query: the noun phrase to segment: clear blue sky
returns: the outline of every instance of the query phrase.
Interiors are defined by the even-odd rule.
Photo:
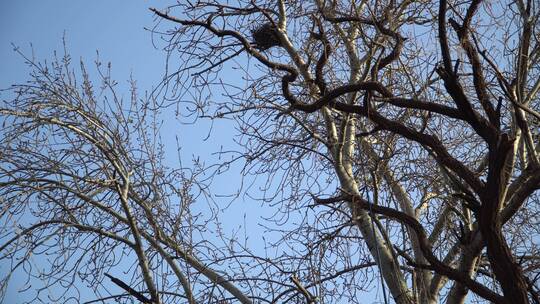
[[[129,97],[128,80],[132,74],[142,95],[158,84],[164,73],[165,59],[164,52],[153,47],[151,33],[145,28],[151,28],[154,24],[154,16],[147,8],[152,7],[163,8],[172,1],[114,0],[95,0],[91,1],[59,0],[50,1],[38,0],[1,0],[0,8],[0,88],[27,81],[29,70],[20,56],[14,52],[12,44],[20,48],[23,53],[30,56],[33,51],[37,61],[50,60],[56,50],[61,56],[63,51],[62,38],[66,38],[68,51],[73,60],[74,66],[78,66],[78,60],[82,58],[91,74],[95,72],[93,65],[98,49],[100,60],[105,63],[112,62],[112,77],[120,83],[118,94]],[[211,152],[219,150],[220,145],[232,144],[232,126],[221,126],[213,130],[222,134],[208,141],[201,141],[208,133],[209,124],[203,122],[197,126],[181,125],[172,117],[165,121],[164,142],[171,141],[171,149],[176,150],[175,136],[179,135],[182,146],[182,157],[184,165],[188,165],[193,157],[209,157]],[[243,214],[259,209],[254,205],[240,199],[225,215],[224,229],[232,230],[243,222]],[[15,275],[10,284],[5,303],[19,303],[24,301],[25,297],[17,292],[23,285],[22,277]],[[224,181],[228,177],[223,177],[215,182],[215,191],[224,194],[233,193],[235,187]],[[248,224],[251,230],[257,229],[257,216]],[[33,288],[37,288],[40,282],[30,282]],[[0,272],[6,271],[6,267],[0,266]],[[81,296],[88,300],[90,295]],[[170,164],[175,165],[176,157]],[[40,261],[37,257],[36,264]]]
[[[50,58],[54,50],[62,50],[62,38],[65,32],[70,52],[75,60],[82,57],[91,62],[96,58],[96,50],[99,50],[103,61],[111,61],[117,79],[127,79],[132,71],[142,87],[150,87],[161,75],[164,62],[161,51],[153,49],[150,33],[143,28],[153,26],[153,17],[147,7],[164,5],[165,1],[135,1],[121,0],[109,1],[105,0],[83,1],[59,0],[51,1],[29,0],[13,1],[0,1],[0,62],[2,69],[0,76],[0,86],[4,87],[16,81],[25,80],[27,71],[23,67],[21,58],[13,53],[11,43],[21,47],[26,54],[30,51],[30,42],[34,47],[36,57],[42,59]]]
[[[136,81],[140,96],[155,87],[163,77],[165,64],[165,53],[152,44],[160,37],[153,37],[147,29],[155,25],[153,13],[148,10],[149,7],[163,8],[176,1],[138,0],[95,0],[91,1],[67,0],[44,1],[40,0],[1,0],[0,5],[0,88],[5,88],[15,83],[27,81],[29,71],[20,55],[14,53],[12,44],[20,48],[24,54],[31,55],[33,50],[37,61],[50,60],[56,50],[61,56],[63,51],[62,38],[66,38],[68,51],[72,58],[74,67],[78,66],[79,58],[84,61],[90,74],[96,75],[93,63],[97,57],[98,50],[101,63],[112,63],[112,78],[120,83],[117,93],[129,98],[128,81],[131,74]],[[171,141],[171,150],[176,151],[175,135],[179,135],[182,145],[182,159],[187,165],[193,157],[200,156],[202,160],[211,157],[212,153],[219,150],[221,145],[232,145],[232,125],[219,124],[212,129],[213,135],[212,140],[202,142],[211,128],[209,122],[201,121],[196,126],[179,124],[175,117],[166,117],[162,133],[164,142]],[[163,46],[162,42],[157,42],[157,46]]]
[[[113,77],[121,83],[126,81],[132,72],[141,89],[149,89],[161,75],[164,62],[161,52],[152,47],[150,33],[143,28],[152,26],[152,15],[147,8],[152,5],[157,5],[157,1],[72,1],[68,0],[60,1],[15,1],[0,1],[0,88],[5,88],[14,83],[21,83],[28,79],[28,69],[19,55],[14,52],[12,44],[21,48],[22,52],[31,57],[32,51],[39,61],[52,58],[55,49],[62,55],[62,37],[66,37],[68,50],[76,64],[81,57],[85,60],[92,74],[92,63],[96,58],[96,50],[100,50],[100,57],[103,62],[112,62]],[[19,271],[11,279],[4,303],[21,303],[30,299],[30,295],[17,292],[25,285],[24,278]],[[34,256],[33,263],[40,268],[45,259]],[[40,281],[30,281],[31,289],[40,287]],[[6,265],[0,265],[0,272],[8,271]],[[88,300],[93,296],[83,294],[81,298]],[[59,294],[54,290],[49,290],[53,294]],[[85,289],[80,287],[84,294]],[[127,90],[124,94],[130,94]]]

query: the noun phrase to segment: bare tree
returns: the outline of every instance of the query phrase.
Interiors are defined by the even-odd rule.
[[[101,302],[112,299],[137,300],[144,303],[176,302],[181,298],[187,303],[195,303],[195,295],[201,295],[197,301],[211,302],[215,299],[222,299],[221,291],[209,292],[218,285],[243,302],[251,302],[238,288],[196,256],[192,242],[193,231],[203,231],[210,217],[190,213],[194,198],[205,191],[203,183],[196,180],[197,169],[169,169],[163,163],[163,149],[155,119],[157,105],[151,99],[137,97],[134,82],[129,100],[122,100],[115,92],[116,82],[110,78],[110,71],[98,64],[100,84],[97,90],[81,63],[81,77],[76,77],[71,65],[71,59],[67,55],[47,65],[37,63],[31,58],[26,59],[33,69],[32,79],[28,84],[12,86],[8,93],[14,98],[3,102],[0,111],[3,121],[0,183],[2,203],[1,258],[12,264],[2,281],[4,293],[11,273],[22,268],[30,280],[42,280],[44,287],[34,291],[36,301],[47,297],[55,302],[76,301],[83,282],[103,297],[91,302]],[[45,270],[33,264],[32,257],[46,254],[51,257]],[[107,294],[107,286],[111,285],[105,276],[126,292],[121,294]],[[196,246],[205,257],[212,251],[220,251],[203,243]],[[197,279],[196,291],[190,277],[193,271],[206,277],[206,282]],[[47,295],[47,288],[64,287],[61,294]],[[111,269],[122,274],[125,278],[108,273]]]
[[[169,51],[180,55],[181,66],[165,82],[169,84],[179,82],[188,70],[194,87],[211,90],[218,85],[224,86],[229,99],[221,103],[199,104],[198,111],[215,118],[232,117],[240,124],[246,149],[244,155],[254,172],[263,168],[272,173],[286,167],[285,182],[293,185],[283,211],[307,206],[297,191],[323,175],[336,183],[333,196],[312,186],[307,192],[316,197],[313,208],[322,209],[304,229],[322,231],[320,221],[329,221],[336,226],[328,238],[311,236],[303,242],[319,246],[352,236],[361,237],[338,243],[347,247],[366,246],[396,303],[436,303],[444,293],[449,304],[463,302],[469,290],[481,298],[497,303],[527,303],[538,300],[534,285],[538,276],[535,265],[538,240],[537,195],[540,179],[538,163],[538,78],[537,3],[520,1],[499,3],[466,2],[322,1],[238,1],[226,4],[215,1],[199,1],[154,11],[158,16],[178,26],[168,35]],[[246,86],[236,88],[220,78],[222,71],[231,65],[243,70]],[[255,64],[247,63],[242,56],[255,59]],[[340,212],[344,219],[328,218]],[[306,233],[301,227],[296,233]]]
[[[380,284],[385,303],[464,303],[467,297],[478,302],[509,303],[539,303],[540,262],[539,245],[540,132],[537,24],[539,13],[538,3],[517,1],[508,3],[403,1],[186,1],[162,10],[152,9],[159,20],[154,32],[165,41],[169,65],[163,83],[154,96],[140,100],[133,91],[131,100],[123,102],[116,97],[113,81],[101,67],[102,89],[97,93],[83,67],[80,84],[64,58],[49,66],[34,64],[33,82],[12,88],[13,99],[4,101],[0,109],[3,121],[0,184],[2,203],[1,258],[54,286],[76,287],[77,279],[91,284],[98,295],[104,293],[108,278],[126,293],[103,296],[96,302],[111,299],[157,303],[222,303],[228,301],[246,303],[360,303],[367,290]],[[271,236],[281,236],[262,255],[230,235],[223,245],[198,239],[214,219],[211,212],[202,215],[192,212],[210,188],[197,176],[218,174],[235,162],[243,162],[242,180],[263,179],[263,187],[241,189],[274,210],[264,224]],[[153,123],[165,99],[183,106],[183,114],[211,120],[228,119],[237,123],[239,151],[218,151],[221,162],[207,168],[172,169],[164,160],[158,127]],[[42,252],[54,257],[46,273],[31,267],[31,255]],[[120,276],[112,274],[122,260],[133,264]],[[232,80],[225,70],[236,70],[238,77]]]

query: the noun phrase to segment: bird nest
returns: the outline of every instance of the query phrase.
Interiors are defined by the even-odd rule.
[[[275,46],[280,46],[281,44],[278,34],[278,29],[271,23],[265,23],[252,31],[252,37],[255,44],[257,48],[261,50],[265,50]]]

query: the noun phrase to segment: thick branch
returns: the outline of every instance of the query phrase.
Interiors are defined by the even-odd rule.
[[[130,295],[134,296],[138,300],[143,303],[154,303],[149,299],[141,293],[137,291],[132,288],[127,284],[121,280],[115,277],[114,277],[107,273],[103,275],[107,276],[110,280],[121,288],[128,292]]]
[[[430,264],[431,268],[438,273],[447,276],[452,279],[460,282],[467,286],[474,292],[483,298],[496,303],[508,303],[505,299],[488,288],[472,279],[468,276],[448,266],[439,260],[433,253],[431,246],[428,241],[424,228],[416,219],[404,213],[391,208],[372,204],[366,200],[358,196],[354,196],[349,194],[344,194],[338,197],[326,199],[317,199],[317,203],[322,204],[329,204],[341,201],[347,201],[361,209],[368,210],[388,217],[406,225],[411,228],[417,235],[420,247],[426,259]]]

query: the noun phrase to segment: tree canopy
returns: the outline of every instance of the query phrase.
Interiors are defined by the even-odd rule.
[[[150,9],[157,16],[153,34],[163,43],[167,61],[165,76],[151,96],[139,97],[134,86],[129,100],[120,99],[106,67],[98,66],[100,83],[94,84],[83,65],[80,77],[73,72],[69,55],[47,66],[29,60],[34,69],[31,82],[11,87],[13,99],[1,101],[0,114],[3,120],[0,177],[1,217],[0,258],[12,261],[12,271],[22,266],[27,274],[68,290],[80,281],[88,283],[100,297],[96,302],[114,299],[123,302],[178,303],[363,303],[365,294],[378,285],[385,303],[462,303],[469,301],[500,303],[540,303],[540,209],[538,191],[540,187],[540,135],[538,3],[531,1],[339,1],[335,0],[293,1],[209,1],[184,1],[170,7]],[[265,185],[254,189],[241,185],[239,194],[247,191],[272,212],[260,222],[274,240],[261,251],[235,235],[218,234],[226,241],[220,243],[204,237],[212,222],[218,228],[221,208],[197,209],[213,178],[235,164],[243,165],[238,180],[247,185],[257,178]],[[236,151],[215,150],[219,160],[210,167],[198,162],[174,168],[166,162],[164,147],[175,143],[161,141],[156,117],[172,108],[197,122],[226,120],[235,124]],[[31,254],[47,254],[50,264],[45,272],[30,267]],[[124,260],[133,261],[124,278],[108,273]],[[101,297],[109,281],[125,292]]]

